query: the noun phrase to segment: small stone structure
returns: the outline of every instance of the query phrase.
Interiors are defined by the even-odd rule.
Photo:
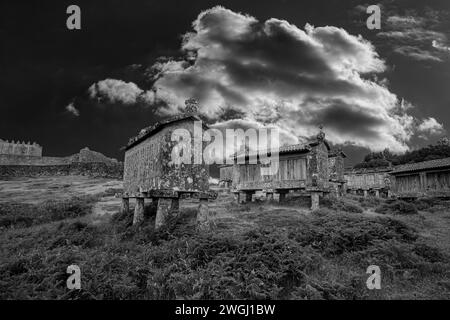
[[[257,164],[252,164],[248,161],[251,157],[256,157],[257,155],[244,150],[234,156],[233,174],[232,183],[232,191],[236,196],[237,203],[252,201],[253,194],[257,191],[261,191],[266,194],[266,199],[270,200],[274,199],[274,193],[277,194],[280,202],[284,200],[287,193],[291,191],[299,191],[304,194],[311,197],[311,210],[319,208],[319,197],[328,194],[334,190],[342,190],[343,181],[343,164],[345,156],[342,152],[333,152],[325,138],[325,135],[321,128],[321,132],[317,135],[316,140],[310,143],[285,146],[279,149],[278,171],[275,175],[267,176],[262,176],[260,168],[265,165],[260,162],[258,157]]]
[[[199,211],[197,217],[198,229],[203,230],[208,229],[210,225],[208,209],[208,200],[217,198],[217,194],[209,189],[209,165],[203,164],[194,164],[194,151],[191,155],[191,164],[179,164],[172,162],[172,153],[177,142],[172,140],[172,133],[177,129],[186,130],[194,137],[194,121],[202,121],[197,115],[197,102],[192,99],[187,99],[185,113],[178,115],[140,131],[139,135],[130,139],[125,149],[124,177],[124,193],[117,196],[122,197],[123,204],[122,209],[128,211],[130,198],[136,199],[133,223],[138,225],[144,221],[144,199],[150,199],[156,203],[157,211],[155,221],[155,230],[167,224],[170,220],[178,215],[180,198],[189,197],[199,199]],[[194,138],[191,142],[192,151],[196,147],[205,147],[205,141],[198,142]]]

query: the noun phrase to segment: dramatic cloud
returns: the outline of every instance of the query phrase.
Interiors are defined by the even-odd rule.
[[[77,117],[80,115],[79,110],[75,107],[73,102],[70,103],[70,104],[65,107],[66,111],[72,114]]]
[[[431,118],[424,119],[420,124],[418,127],[418,131],[424,133],[432,134],[433,135],[442,134],[444,131],[443,125],[438,122],[435,118],[429,117]]]
[[[390,42],[394,52],[412,59],[421,61],[442,62],[443,58],[441,50],[445,50],[445,46],[440,45],[448,40],[445,34],[436,30],[436,25],[440,24],[440,15],[436,12],[428,12],[428,14],[421,16],[414,14],[402,16],[396,14],[389,16],[386,20],[384,31],[378,33],[377,36]]]
[[[105,99],[109,102],[114,103],[122,103],[127,105],[134,104],[140,100],[150,103],[154,101],[153,92],[149,91],[146,92],[138,87],[135,83],[122,81],[123,80],[110,79],[106,79],[93,84],[88,90],[89,94],[91,98]]]
[[[322,122],[325,126],[328,139],[335,143],[346,143],[381,150],[387,147],[396,151],[403,151],[408,148],[406,143],[412,135],[412,119],[400,105],[399,99],[381,81],[369,80],[373,74],[382,72],[386,69],[384,61],[380,58],[372,45],[360,36],[351,35],[343,29],[330,26],[316,28],[307,24],[303,30],[286,21],[273,18],[261,23],[253,17],[241,14],[219,7],[215,7],[200,14],[193,24],[194,32],[185,34],[182,45],[188,59],[181,61],[158,62],[151,68],[155,77],[154,90],[156,99],[164,101],[167,107],[158,111],[164,114],[177,113],[188,97],[196,97],[200,102],[202,114],[219,124],[230,124],[230,114],[234,114],[257,127],[269,125],[281,128],[291,136],[291,141],[300,136],[307,137],[317,133],[317,126]]]

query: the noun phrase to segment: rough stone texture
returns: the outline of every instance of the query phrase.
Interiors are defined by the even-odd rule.
[[[158,200],[157,211],[155,221],[155,229],[159,229],[165,225],[173,218],[177,215],[178,215],[179,205],[179,199],[177,198],[161,198],[159,199]]]
[[[208,206],[208,200],[206,199],[200,199],[200,202],[198,207],[197,220],[197,230],[201,232],[203,232],[210,231],[215,226],[214,222],[211,218]]]
[[[122,198],[122,202],[121,211],[123,213],[128,213],[129,211],[129,198]]]
[[[141,224],[144,220],[144,198],[136,198],[136,204],[134,212],[133,221],[133,225],[137,225]]]
[[[311,195],[311,210],[315,210],[319,208],[319,193],[315,192],[312,192]]]
[[[267,192],[266,195],[266,199],[269,201],[273,201],[274,197],[272,192]]]
[[[154,134],[142,139],[136,144],[132,144],[130,148],[126,150],[125,156],[124,183],[124,192],[131,194],[136,192],[157,189],[162,189],[186,191],[205,191],[209,190],[209,167],[205,164],[176,164],[172,162],[172,152],[175,146],[180,143],[171,140],[172,133],[177,129],[181,129],[188,130],[191,134],[192,139],[191,144],[191,163],[194,163],[194,139],[194,120],[188,118],[167,125]],[[199,142],[204,144],[196,147],[202,150],[206,146],[206,142]]]
[[[123,175],[123,167],[121,163],[113,166],[102,163],[74,163],[67,165],[52,165],[44,166],[22,165],[0,165],[0,177],[4,178],[19,177],[53,176],[70,175],[77,175],[95,177],[104,177],[121,179]]]

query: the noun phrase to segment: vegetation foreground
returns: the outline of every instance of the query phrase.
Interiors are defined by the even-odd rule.
[[[354,198],[323,200],[325,207],[312,213],[300,207],[301,198],[290,198],[284,205],[256,203],[241,205],[234,204],[230,195],[222,195],[212,206],[216,226],[212,233],[200,234],[195,231],[196,202],[184,202],[179,216],[171,227],[157,232],[153,232],[154,208],[149,206],[146,211],[147,222],[139,228],[132,227],[132,213],[98,217],[91,213],[96,200],[95,196],[79,197],[66,201],[37,204],[0,203],[0,299],[450,299],[449,202],[427,199],[414,204],[374,199]],[[67,266],[77,264],[81,269],[81,290],[70,290],[66,288]],[[366,270],[372,264],[381,268],[381,290],[368,290]]]

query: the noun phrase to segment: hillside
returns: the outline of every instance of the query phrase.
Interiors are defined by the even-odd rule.
[[[450,298],[450,284],[448,271],[450,266],[449,202],[423,202],[418,213],[375,199],[352,198],[323,200],[323,209],[310,213],[300,198],[292,197],[284,204],[258,202],[242,205],[234,204],[231,194],[223,193],[211,205],[216,227],[212,233],[200,234],[195,231],[196,200],[182,200],[180,216],[172,227],[155,233],[153,229],[155,209],[148,205],[146,223],[139,228],[131,227],[132,211],[125,215],[117,213],[118,203],[108,203],[108,210],[97,211],[98,203],[110,198],[120,181],[82,181],[75,179],[65,188],[57,188],[62,182],[57,180],[23,181],[16,189],[1,185],[0,198],[10,200],[0,204],[0,299],[225,299],[401,299]],[[72,292],[66,288],[66,267],[71,264],[78,264],[82,271],[82,290]],[[376,264],[382,269],[382,290],[368,290],[366,286],[366,267]],[[19,200],[26,194],[41,196],[41,202]]]

